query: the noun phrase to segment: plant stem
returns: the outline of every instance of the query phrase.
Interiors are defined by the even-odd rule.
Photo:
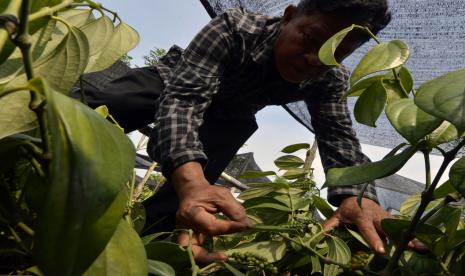
[[[131,197],[132,202],[135,202],[142,192],[144,187],[146,183],[149,179],[155,169],[157,165],[157,162],[154,161],[149,168],[146,173],[144,177],[140,183],[135,187],[134,192],[132,198]]]
[[[46,16],[51,16],[57,12],[67,8],[70,7],[73,2],[73,0],[67,0],[65,1],[52,7],[45,7],[34,13],[29,16],[29,22],[31,22]]]
[[[212,263],[204,267],[197,272],[200,274],[206,272],[207,272],[211,269],[212,269],[217,266],[221,266],[221,264],[216,262],[215,262],[213,263]]]
[[[12,0],[2,15],[11,15],[17,18],[19,13],[22,1],[20,0]],[[0,28],[0,53],[3,48],[10,37],[14,32],[15,27],[14,25],[14,29],[9,30],[6,26],[9,23],[5,23],[5,26],[4,28]]]
[[[26,86],[22,87],[19,87],[6,90],[0,92],[0,98],[16,92],[28,90],[28,87]]]
[[[191,264],[192,276],[194,276],[198,275],[199,271],[199,268],[195,262],[192,249],[192,237],[193,233],[192,229],[189,229],[188,232],[189,238],[188,249],[188,253]]]
[[[428,189],[431,184],[431,173],[430,160],[429,151],[425,150],[422,150],[424,156],[425,164],[425,189]]]
[[[31,236],[34,236],[35,234],[34,230],[33,230],[28,226],[26,224],[22,222],[18,222],[18,227],[19,227],[26,233]]]
[[[17,34],[14,41],[21,51],[23,58],[24,67],[26,74],[28,80],[32,79],[34,74],[32,64],[32,57],[30,52],[31,44],[32,46],[32,41],[29,35],[28,20],[29,13],[30,7],[30,0],[23,0],[22,6],[21,6],[19,22]]]
[[[399,260],[403,253],[406,247],[408,242],[413,238],[417,229],[421,218],[427,206],[433,199],[433,194],[436,187],[440,179],[448,166],[453,160],[458,152],[465,144],[465,139],[460,142],[458,146],[446,154],[442,164],[431,185],[422,193],[421,200],[420,204],[408,228],[405,232],[392,257],[389,261],[387,267],[386,265],[385,271],[390,275],[395,270],[398,265]]]

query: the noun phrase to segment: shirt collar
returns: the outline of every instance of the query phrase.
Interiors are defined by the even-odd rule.
[[[265,23],[264,30],[261,36],[260,35],[262,42],[256,47],[251,52],[252,59],[257,63],[264,65],[271,61],[273,54],[273,50],[276,39],[279,33],[280,28],[281,24],[281,17],[273,17],[271,18],[267,18],[267,22]]]

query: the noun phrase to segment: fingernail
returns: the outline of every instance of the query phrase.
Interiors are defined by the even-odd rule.
[[[380,254],[385,254],[385,251],[384,246],[379,245],[379,246],[376,247],[376,251]]]

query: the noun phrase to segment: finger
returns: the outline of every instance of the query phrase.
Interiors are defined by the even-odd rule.
[[[228,189],[221,189],[221,200],[216,202],[220,210],[229,218],[234,221],[240,222],[250,226],[250,222],[247,216],[245,208],[241,204],[241,203],[237,201]]]
[[[193,233],[192,238],[192,250],[196,263],[205,265],[211,263],[215,261],[225,261],[228,259],[224,252],[209,252],[201,246],[200,239],[200,234]],[[188,233],[184,232],[178,236],[178,242],[181,246],[185,247],[189,247],[189,237]]]
[[[426,244],[416,239],[414,239],[408,243],[408,246],[409,248],[421,253],[424,253],[428,251],[429,249]]]
[[[337,227],[341,224],[341,221],[339,217],[336,213],[324,222],[323,227],[324,230],[327,231],[331,230]]]
[[[214,236],[233,233],[245,230],[249,227],[243,223],[234,221],[229,221],[218,219],[212,214],[206,211],[202,208],[196,208],[197,210],[193,213],[191,219],[192,227],[198,232],[205,234]]]
[[[371,221],[363,220],[358,220],[360,221],[356,221],[356,224],[360,233],[365,239],[372,249],[374,249],[377,253],[382,254],[386,253],[385,252],[384,246],[382,241],[380,237],[377,232],[375,227]]]

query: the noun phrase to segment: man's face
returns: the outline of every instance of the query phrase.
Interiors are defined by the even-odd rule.
[[[299,83],[305,80],[321,76],[327,72],[331,67],[325,65],[321,63],[318,57],[318,53],[321,46],[332,36],[349,25],[345,24],[328,15],[323,14],[305,15],[296,16],[296,8],[293,6],[289,6],[284,15],[280,33],[274,45],[274,58],[276,66],[282,78],[290,82]],[[339,47],[336,53],[336,58],[339,62],[357,48],[355,44],[350,42],[344,41]]]

